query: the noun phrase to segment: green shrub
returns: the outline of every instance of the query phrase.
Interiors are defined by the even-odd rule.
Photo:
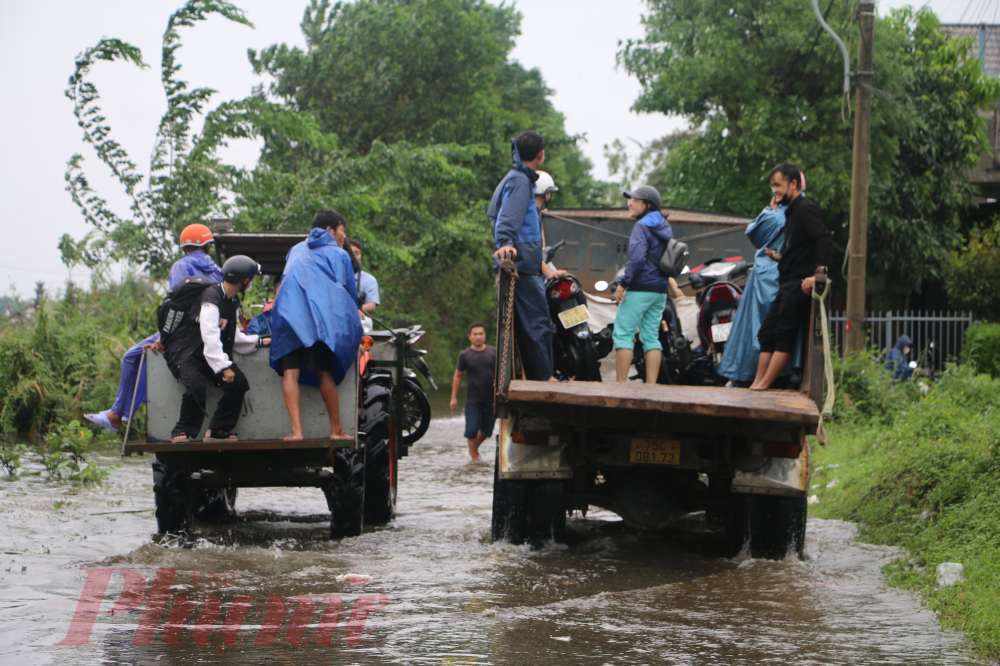
[[[992,321],[1000,321],[1000,292],[995,288],[1000,278],[1000,220],[994,219],[992,226],[974,229],[960,251],[952,252],[943,266],[944,283],[952,304],[958,308],[971,310],[976,317]]]
[[[980,323],[966,330],[961,362],[970,366],[976,373],[987,374],[994,378],[1000,378],[1000,323]]]
[[[891,373],[883,369],[881,355],[877,352],[853,354],[845,360],[838,355],[833,356],[836,397],[834,411],[834,420],[863,424],[890,424],[899,413],[904,411],[921,389],[913,382],[895,382]]]

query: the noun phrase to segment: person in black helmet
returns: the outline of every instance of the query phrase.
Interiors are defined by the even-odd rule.
[[[172,431],[172,442],[194,441],[200,431],[206,411],[206,379],[213,382],[223,393],[210,420],[204,442],[219,442],[237,439],[233,431],[237,423],[244,396],[250,387],[246,377],[233,361],[233,350],[246,354],[269,344],[269,338],[243,335],[240,325],[240,301],[238,296],[249,288],[261,268],[249,257],[238,255],[227,260],[222,268],[223,282],[206,287],[190,313],[167,343],[164,354],[171,372],[185,386],[179,419]]]

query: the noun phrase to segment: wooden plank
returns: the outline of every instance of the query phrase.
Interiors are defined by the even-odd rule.
[[[318,440],[305,440],[288,442],[281,440],[237,441],[218,443],[189,442],[177,443],[167,442],[130,444],[129,448],[134,452],[201,452],[224,451],[259,450],[325,449],[353,447],[355,442],[353,438],[349,439],[333,440],[328,439]]]
[[[799,424],[814,424],[818,422],[819,412],[815,403],[807,395],[794,391],[755,391],[734,388],[650,385],[642,383],[565,382],[559,383],[516,380],[509,385],[508,402],[555,403],[582,407],[658,411],[677,414],[744,419]]]

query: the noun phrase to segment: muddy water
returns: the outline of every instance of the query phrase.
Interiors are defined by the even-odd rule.
[[[805,562],[732,561],[718,557],[697,519],[687,529],[663,536],[626,531],[613,514],[598,512],[569,520],[570,544],[536,551],[489,542],[492,464],[469,464],[464,460],[461,418],[436,418],[428,434],[400,465],[399,518],[388,526],[367,529],[361,538],[330,542],[323,495],[316,489],[241,489],[235,526],[199,525],[191,541],[154,544],[150,457],[128,458],[99,491],[45,482],[34,476],[0,483],[0,664],[527,664],[970,664],[958,635],[940,631],[937,620],[908,595],[882,586],[878,569],[893,556],[892,550],[853,543],[850,524],[810,520]],[[99,615],[76,614],[87,580]],[[248,603],[249,613],[224,637],[223,618]],[[156,577],[171,577],[168,596],[155,596]],[[157,597],[165,602],[164,613],[143,612]],[[126,573],[131,574],[131,593],[122,594]]]

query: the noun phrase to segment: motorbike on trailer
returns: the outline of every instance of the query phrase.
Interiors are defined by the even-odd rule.
[[[550,313],[555,329],[553,340],[553,360],[557,377],[572,378],[578,381],[601,381],[599,346],[605,355],[610,351],[609,345],[602,343],[602,339],[592,333],[588,324],[590,315],[586,302],[586,296],[580,283],[572,274],[565,277],[546,280],[545,285],[546,296]],[[558,250],[565,246],[565,241],[560,241],[553,246],[544,248],[544,263],[551,262]]]

